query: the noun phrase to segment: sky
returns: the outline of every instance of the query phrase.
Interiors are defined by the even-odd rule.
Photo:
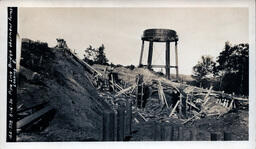
[[[249,39],[248,8],[230,7],[231,8],[220,7],[216,8],[212,7],[188,8],[125,8],[29,8],[24,7],[19,9],[19,33],[21,38],[28,38],[34,40],[39,40],[47,43],[51,46],[56,46],[56,38],[62,38],[66,40],[67,44],[70,49],[76,49],[76,52],[82,59],[84,50],[91,45],[96,48],[104,44],[106,55],[110,62],[117,64],[128,65],[132,64],[138,66],[142,42],[141,37],[144,30],[152,28],[163,28],[175,30],[179,36],[178,47],[178,53],[179,73],[188,75],[192,74],[192,67],[198,63],[202,55],[210,55],[215,59],[223,49],[226,41],[232,42],[230,44],[248,43]],[[153,59],[152,64],[165,64],[165,45],[162,43],[154,43]],[[147,60],[148,42],[145,42],[145,47],[143,57],[143,64],[146,64]],[[174,48],[174,43],[171,43],[171,65],[175,65]],[[175,73],[174,68],[170,73]]]

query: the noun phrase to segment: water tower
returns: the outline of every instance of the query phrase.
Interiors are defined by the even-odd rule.
[[[175,68],[176,70],[176,78],[177,80],[179,75],[178,70],[178,49],[177,51],[178,37],[176,31],[168,29],[147,29],[145,30],[144,31],[141,40],[142,40],[141,55],[140,54],[139,66],[147,66],[149,69],[154,68],[165,68],[166,70],[166,76],[169,80],[170,78],[170,68]],[[166,51],[165,56],[166,64],[164,65],[152,65],[153,47],[153,43],[156,42],[161,42],[166,44],[165,53]],[[142,62],[143,53],[144,49],[144,45],[145,41],[149,42],[149,49],[148,54],[147,65],[143,65]],[[175,43],[175,65],[171,66],[170,63],[170,43],[173,42]]]

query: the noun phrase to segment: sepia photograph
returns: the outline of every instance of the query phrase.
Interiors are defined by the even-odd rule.
[[[255,60],[255,56],[249,53],[255,53],[255,42],[252,46],[250,34],[250,7],[209,6],[199,7],[159,7],[155,6],[125,7],[56,7],[27,7],[23,6],[13,7],[9,6],[5,10],[8,14],[8,37],[7,74],[7,107],[6,142],[131,142],[185,142],[183,143],[206,141],[214,142],[231,141],[250,141],[250,135],[256,135],[250,131],[256,127],[249,125],[250,110],[252,102],[251,83],[255,84],[255,70],[251,70],[251,60]]]
[[[17,141],[157,141],[224,140],[248,140],[248,84],[249,80],[248,69],[249,65],[248,22],[248,8],[242,8],[19,8],[19,33],[22,38],[20,62],[18,70],[19,78],[17,94],[17,132],[18,130]]]

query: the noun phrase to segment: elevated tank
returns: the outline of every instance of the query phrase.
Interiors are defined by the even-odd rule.
[[[176,31],[168,29],[147,29],[145,30],[144,31],[141,39],[145,41],[164,42],[171,42],[178,41],[178,37]]]

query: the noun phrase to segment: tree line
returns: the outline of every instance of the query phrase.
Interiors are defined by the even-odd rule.
[[[84,58],[83,60],[89,64],[91,65],[96,64],[105,65],[113,67],[124,67],[132,70],[136,67],[135,66],[131,64],[132,65],[124,66],[120,64],[116,64],[116,65],[111,62],[110,64],[109,61],[107,57],[106,56],[105,51],[105,47],[103,43],[100,47],[97,48],[93,48],[90,44],[88,48],[84,50]]]
[[[243,43],[236,45],[231,45],[230,42],[226,42],[224,49],[219,55],[214,62],[213,57],[208,55],[202,56],[200,61],[193,67],[193,72],[192,77],[196,80],[191,84],[201,87],[207,87],[212,86],[216,90],[224,91],[228,93],[234,93],[240,95],[248,95],[249,85],[249,43]]]

